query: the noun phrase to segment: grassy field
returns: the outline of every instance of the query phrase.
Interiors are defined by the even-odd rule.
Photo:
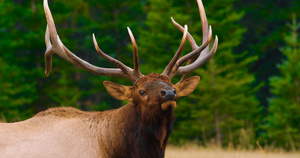
[[[263,150],[246,151],[244,150],[230,150],[212,149],[196,147],[180,147],[168,146],[166,150],[166,154],[165,157],[168,158],[300,158],[300,152],[296,153],[287,152],[279,151],[268,152]]]

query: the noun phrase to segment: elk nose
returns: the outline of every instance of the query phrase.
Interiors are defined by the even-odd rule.
[[[162,97],[167,100],[171,99],[175,99],[176,95],[176,90],[174,89],[172,90],[162,90],[161,93]]]

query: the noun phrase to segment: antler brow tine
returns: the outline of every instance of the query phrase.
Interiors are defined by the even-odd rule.
[[[123,71],[129,71],[130,68],[129,68],[121,62],[118,60],[117,60],[110,56],[104,53],[99,47],[96,39],[94,33],[93,34],[93,42],[96,50],[99,55],[104,59],[118,67]]]

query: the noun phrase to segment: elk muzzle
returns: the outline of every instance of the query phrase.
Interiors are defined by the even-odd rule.
[[[161,91],[161,95],[164,100],[164,101],[161,105],[162,110],[174,109],[176,106],[176,100],[177,96],[176,91],[175,89],[167,90],[166,89]]]
[[[162,90],[161,93],[162,97],[166,100],[174,100],[177,95],[176,94],[176,90],[174,89],[172,90]]]

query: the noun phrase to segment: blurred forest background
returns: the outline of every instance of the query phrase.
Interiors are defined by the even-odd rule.
[[[201,76],[200,84],[192,95],[180,99],[175,112],[176,116],[175,127],[170,139],[170,143],[177,144],[192,141],[204,146],[212,144],[225,147],[229,146],[250,149],[257,147],[257,144],[266,147],[282,148],[295,151],[300,149],[300,49],[299,34],[300,0],[250,0],[203,0],[208,20],[213,29],[213,34],[219,36],[219,45],[216,55],[208,62],[192,74]],[[53,56],[53,68],[49,77],[45,76],[44,58],[45,46],[44,40],[46,25],[46,21],[42,5],[42,0],[0,0],[0,120],[10,122],[20,121],[31,117],[39,111],[58,106],[72,106],[85,110],[106,110],[120,107],[126,103],[112,98],[105,90],[102,81],[109,80],[120,84],[133,85],[130,81],[125,79],[97,76],[76,67],[56,55]],[[161,73],[176,51],[181,41],[182,33],[173,26],[170,19],[172,17],[181,24],[187,24],[190,32],[198,43],[202,43],[201,26],[196,0],[55,0],[50,0],[49,4],[61,39],[68,48],[81,58],[95,65],[106,67],[114,67],[96,53],[92,40],[92,32],[96,35],[99,45],[103,51],[128,65],[133,67],[131,43],[125,27],[130,27],[137,40],[141,65],[141,71],[145,74],[156,72]],[[185,53],[191,50],[187,41],[185,48]]]

